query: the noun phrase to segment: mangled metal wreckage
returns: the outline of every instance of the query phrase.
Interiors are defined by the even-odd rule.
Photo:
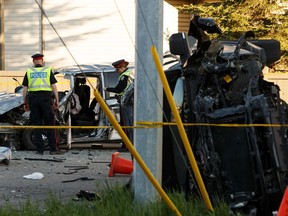
[[[97,88],[113,114],[117,118],[119,111],[119,106],[114,94],[108,93],[104,91],[104,86],[113,86],[117,83],[118,75],[114,68],[108,65],[93,64],[95,65],[77,65],[58,68],[53,71],[56,76],[61,75],[68,80],[70,87],[64,91],[59,91],[59,107],[55,109],[56,119],[56,125],[64,126],[68,125],[68,116],[71,115],[71,126],[77,126],[72,131],[72,143],[88,143],[100,141],[103,142],[120,142],[120,138],[112,128],[106,127],[111,125],[103,111],[95,99],[91,100],[90,93],[91,89],[87,86],[80,84],[79,81],[89,79],[91,83],[95,85],[94,88]],[[30,113],[24,111],[23,106],[22,85],[16,80],[19,86],[15,89],[15,93],[4,92],[0,93],[0,126],[0,145],[9,147],[17,150],[21,149],[30,150],[35,150],[34,137],[34,129],[28,128],[31,124],[29,117]],[[59,144],[66,145],[68,140],[67,133],[67,129],[57,129]],[[78,101],[80,106],[77,108],[76,98],[81,98],[76,94],[80,94],[80,87],[87,87],[86,91],[89,96],[83,100]],[[42,129],[42,136],[45,148],[49,148],[48,142],[45,129]],[[15,129],[9,126],[28,126],[28,127]],[[88,129],[81,129],[81,126],[88,126],[93,127]]]
[[[0,95],[0,124],[3,128],[0,128],[0,140],[1,146],[5,146],[9,147],[18,148],[18,144],[20,139],[19,132],[17,129],[14,129],[4,128],[6,126],[12,126],[16,124],[20,125],[24,123],[21,123],[26,121],[24,116],[23,118],[22,114],[24,113],[23,104],[23,97],[21,92],[11,93],[5,92],[1,92]]]
[[[183,95],[182,99],[175,100],[178,105],[184,123],[189,123],[186,130],[195,157],[209,196],[214,201],[223,199],[233,211],[238,211],[244,214],[261,216],[270,215],[279,207],[287,182],[287,121],[287,105],[279,96],[279,87],[273,83],[264,80],[262,72],[263,67],[271,65],[280,58],[280,46],[278,41],[272,40],[248,40],[249,37],[254,36],[253,32],[247,32],[237,41],[210,41],[208,34],[221,32],[212,19],[195,16],[190,23],[188,35],[196,38],[198,43],[191,55],[188,40],[185,33],[178,33],[170,36],[170,51],[172,55],[180,56],[177,63],[171,66],[171,61],[165,72],[173,94],[179,96]],[[163,187],[185,191],[187,195],[200,194],[186,155],[176,126],[164,126],[163,147]],[[166,98],[164,98],[164,106],[165,110],[164,121],[174,121]]]

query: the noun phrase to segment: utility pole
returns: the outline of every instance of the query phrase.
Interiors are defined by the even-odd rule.
[[[153,44],[156,47],[160,57],[162,60],[163,46],[163,0],[136,0],[136,54],[135,58],[136,62],[135,66],[136,70],[135,86],[134,115],[134,122],[149,121],[162,122],[163,89],[151,54],[151,48]],[[154,176],[161,185],[162,175],[162,128],[139,128],[134,130],[134,144],[136,149]],[[149,201],[154,200],[158,196],[157,192],[140,167],[135,161],[134,164],[134,171],[132,177],[132,186],[134,190],[135,199],[139,201]]]

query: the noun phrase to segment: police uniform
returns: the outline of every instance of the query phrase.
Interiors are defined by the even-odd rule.
[[[132,72],[132,70],[128,68],[127,68],[119,75],[118,82],[115,87],[107,87],[105,90],[109,92],[112,92],[117,94],[116,96],[117,100],[120,104],[120,125],[124,126],[128,126],[128,122],[127,122],[124,120],[128,118],[124,118],[125,116],[124,109],[125,111],[124,106],[121,102],[121,98],[124,93],[125,93],[126,89],[130,86],[133,81]],[[127,67],[129,63],[123,59],[122,59],[112,63],[112,64],[116,69],[124,66]],[[124,130],[128,137],[132,140],[133,138],[130,134],[128,130],[124,128],[123,130]],[[122,148],[126,148],[123,144],[122,147]]]
[[[131,77],[132,70],[131,70],[128,68],[126,68],[120,75],[118,79],[118,82],[116,86],[114,87],[108,87],[107,86],[106,91],[115,93],[119,96],[122,96],[127,88],[128,88],[131,83],[133,79]],[[127,66],[129,63],[123,59],[117,61],[112,63],[112,65],[116,68],[118,68],[124,65]]]
[[[55,124],[55,116],[53,108],[52,88],[51,85],[57,83],[56,79],[52,72],[52,67],[44,67],[41,65],[36,65],[33,67],[28,68],[25,75],[23,80],[22,85],[28,88],[27,100],[29,104],[30,111],[30,119],[32,125],[41,125],[54,126]],[[56,133],[56,129],[47,129],[47,137],[50,148],[50,153],[58,151],[58,143]],[[36,149],[39,154],[43,154],[44,150],[44,142],[43,144],[41,129],[36,129],[34,132]],[[41,59],[44,55],[40,54],[36,54],[30,57],[34,60]]]

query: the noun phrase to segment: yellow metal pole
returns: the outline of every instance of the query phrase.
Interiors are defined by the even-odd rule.
[[[181,214],[173,203],[162,188],[161,186],[151,172],[139,154],[136,150],[127,136],[115,118],[103,99],[97,90],[96,88],[94,91],[94,95],[96,99],[107,116],[109,120],[114,127],[117,131],[120,136],[128,149],[142,169],[155,188],[159,193],[163,199],[171,209],[177,216],[181,216]]]
[[[184,145],[187,154],[191,165],[202,196],[206,205],[206,206],[209,210],[214,211],[204,184],[199,170],[193,153],[186,133],[181,119],[179,114],[174,100],[167,80],[161,63],[155,46],[152,46],[151,50],[155,63],[157,69],[163,85],[164,90],[166,94],[170,107],[172,111],[177,124],[178,129]]]

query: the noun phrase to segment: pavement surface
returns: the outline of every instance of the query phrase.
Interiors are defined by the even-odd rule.
[[[124,174],[116,174],[112,177],[108,176],[110,170],[109,165],[113,153],[118,151],[114,149],[73,149],[73,147],[63,155],[50,155],[49,152],[44,152],[44,155],[38,155],[33,151],[20,151],[12,152],[12,158],[8,165],[0,164],[1,171],[0,176],[0,207],[7,203],[14,205],[18,205],[25,202],[29,198],[31,202],[40,202],[47,200],[53,194],[60,198],[63,202],[72,200],[77,197],[76,194],[83,190],[97,193],[106,188],[115,185],[124,185],[130,180],[130,175]],[[131,160],[130,152],[121,152],[119,157]],[[43,179],[33,179],[29,178],[34,173],[43,174]],[[28,175],[28,177],[23,178]]]

